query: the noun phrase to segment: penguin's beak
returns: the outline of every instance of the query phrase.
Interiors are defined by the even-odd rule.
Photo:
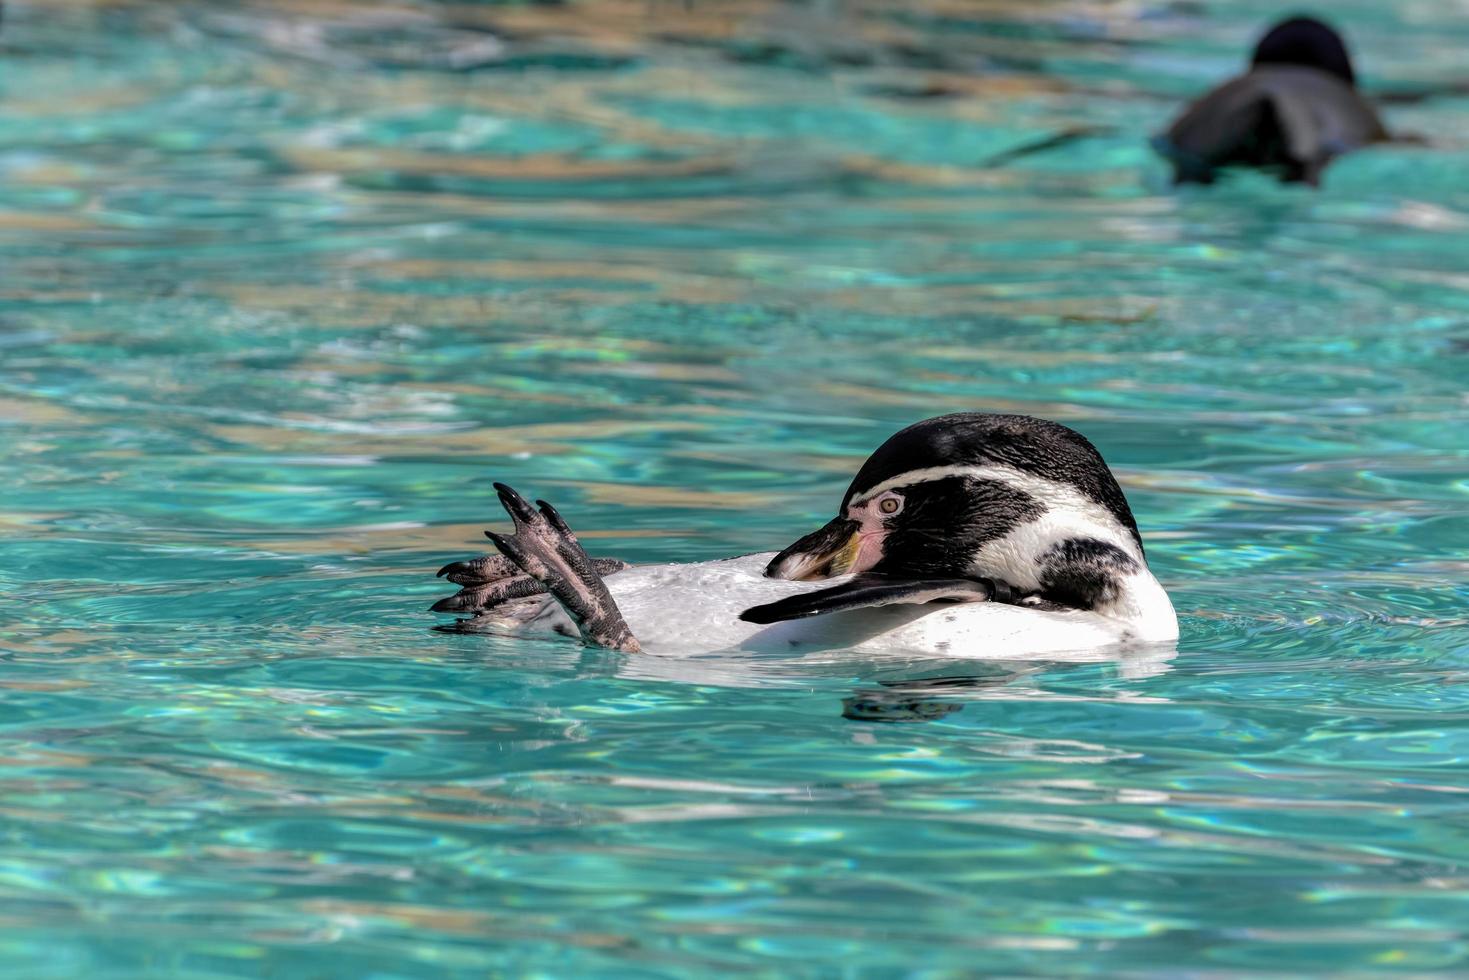
[[[850,570],[856,562],[861,548],[861,526],[857,521],[844,517],[837,517],[820,529],[804,536],[778,554],[768,565],[765,573],[767,577],[794,580],[822,578],[844,574]]]

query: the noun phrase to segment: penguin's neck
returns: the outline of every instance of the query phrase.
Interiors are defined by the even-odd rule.
[[[1079,520],[1065,513],[1047,515],[982,548],[974,567],[978,574],[992,576],[1067,607],[1091,611],[1122,623],[1131,638],[1147,642],[1177,639],[1177,619],[1168,595],[1150,571],[1137,540],[1124,529],[1095,520]]]
[[[1147,642],[1176,640],[1179,634],[1176,614],[1170,599],[1160,584],[1145,565],[1116,577],[1110,595],[1093,606],[1093,612],[1125,623],[1132,639]]]

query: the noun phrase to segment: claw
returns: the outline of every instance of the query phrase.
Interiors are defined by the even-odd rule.
[[[475,559],[449,563],[439,570],[437,577],[446,577],[455,584],[466,585],[484,584],[519,575],[520,571],[514,564],[502,555],[488,555]]]
[[[548,573],[544,564],[538,561],[535,556],[528,553],[519,539],[519,532],[508,536],[486,531],[486,535],[502,554],[517,565],[527,574],[540,580]]]
[[[536,504],[541,513],[556,531],[573,542],[577,541],[575,535],[556,509],[549,502],[537,499]]]
[[[494,483],[493,485],[503,506],[517,526],[517,532],[520,525],[534,525],[538,520],[538,515],[528,502],[517,492],[506,484]]]

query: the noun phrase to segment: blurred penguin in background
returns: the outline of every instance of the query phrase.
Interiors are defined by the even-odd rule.
[[[1344,41],[1331,27],[1311,17],[1294,17],[1276,24],[1257,44],[1249,71],[1220,85],[1189,106],[1165,133],[1153,138],[1154,147],[1175,166],[1175,182],[1212,183],[1220,167],[1247,166],[1275,171],[1282,181],[1319,185],[1322,171],[1333,158],[1360,147],[1390,138],[1376,113],[1355,88],[1355,74]]]

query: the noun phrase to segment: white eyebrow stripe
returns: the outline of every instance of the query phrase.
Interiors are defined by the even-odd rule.
[[[934,481],[951,477],[968,476],[980,479],[995,478],[986,475],[986,471],[1003,469],[999,467],[968,465],[952,465],[911,470],[888,479],[867,491],[852,498],[850,505],[859,505],[889,490],[918,483]]]
[[[1111,530],[1126,552],[1141,561],[1141,557],[1132,531],[1124,526],[1113,513],[1100,502],[1082,493],[1073,486],[1025,472],[1003,464],[954,465],[911,470],[888,479],[852,499],[849,505],[859,505],[887,491],[915,484],[956,477],[999,482],[1023,492],[1034,499],[1049,511],[1068,511],[1089,523]]]

